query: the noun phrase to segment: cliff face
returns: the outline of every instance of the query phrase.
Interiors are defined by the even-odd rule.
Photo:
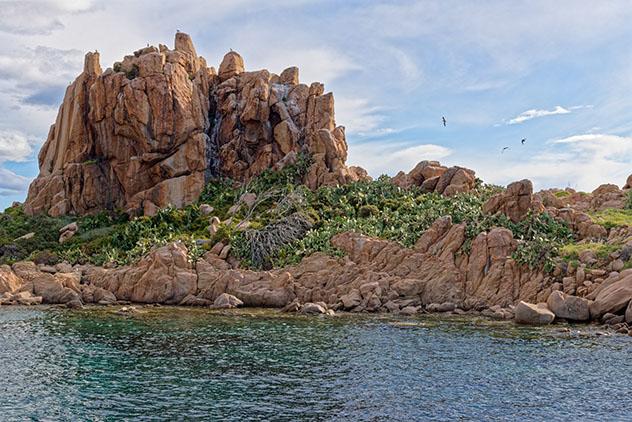
[[[56,120],[39,155],[40,174],[30,186],[24,210],[29,214],[47,213],[53,216],[91,213],[106,209],[118,209],[137,214],[153,214],[156,209],[170,204],[180,207],[196,200],[206,183],[214,177],[223,176],[244,182],[268,168],[280,167],[294,161],[300,152],[310,153],[314,160],[304,183],[313,188],[328,184],[345,183],[363,176],[361,169],[346,168],[347,146],[343,127],[335,125],[333,96],[319,82],[308,86],[298,82],[298,68],[288,68],[278,76],[265,70],[245,72],[243,59],[232,51],[225,56],[217,72],[198,56],[189,35],[177,32],[173,51],[164,46],[142,48],[103,72],[96,52],[87,54],[83,71],[67,90]]]

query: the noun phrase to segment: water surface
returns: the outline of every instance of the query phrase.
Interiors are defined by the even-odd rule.
[[[112,309],[96,308],[74,311],[63,309],[1,307],[0,316],[0,420],[181,420],[185,419],[242,420],[630,420],[632,413],[629,409],[632,380],[632,338],[625,336],[594,336],[594,329],[577,326],[569,333],[561,332],[560,327],[530,328],[472,318],[400,318],[385,316],[300,317],[259,310],[231,312],[176,308],[145,308],[143,314],[127,317],[114,314]]]

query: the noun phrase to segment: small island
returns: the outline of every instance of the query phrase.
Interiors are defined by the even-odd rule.
[[[371,179],[363,168],[348,166],[345,129],[334,120],[334,97],[319,83],[301,84],[296,66],[275,74],[266,70],[246,71],[243,58],[231,50],[216,70],[198,55],[188,34],[177,32],[174,48],[146,46],[102,71],[97,51],[86,54],[84,70],[70,86],[39,155],[40,175],[32,182],[25,204],[16,203],[0,216],[0,305],[62,304],[73,309],[92,304],[124,306],[124,313],[146,304],[223,308],[262,307],[303,314],[382,313],[411,316],[427,313],[475,315],[527,324],[549,324],[556,321],[600,322],[623,334],[632,333],[632,176],[621,189],[615,184],[602,185],[589,193],[566,188],[534,192],[530,180],[519,180],[505,187],[486,184],[471,169],[424,160],[407,172]]]

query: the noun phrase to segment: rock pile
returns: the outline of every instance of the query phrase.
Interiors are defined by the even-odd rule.
[[[429,193],[434,192],[448,196],[451,196],[457,193],[466,192],[474,188],[476,183],[475,172],[472,170],[457,166],[448,168],[442,165],[437,161],[423,161],[419,163],[407,174],[401,170],[391,181],[400,187],[405,188],[413,186],[419,186],[424,193]]]
[[[189,35],[177,32],[173,51],[163,45],[140,49],[105,71],[101,69],[98,53],[88,53],[85,58],[84,70],[68,88],[56,120],[39,155],[40,174],[31,184],[25,206],[27,214],[47,213],[53,216],[92,213],[104,210],[122,209],[130,213],[152,214],[169,204],[180,207],[197,200],[206,182],[218,175],[244,182],[268,168],[279,168],[296,161],[300,153],[311,154],[313,162],[304,181],[311,187],[350,182],[367,176],[363,169],[346,167],[347,149],[344,127],[335,125],[333,95],[325,92],[322,84],[316,82],[308,86],[299,82],[298,68],[288,68],[278,76],[265,70],[246,72],[242,58],[235,51],[226,54],[217,72],[198,56]]]

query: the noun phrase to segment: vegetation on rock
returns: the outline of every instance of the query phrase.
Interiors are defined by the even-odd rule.
[[[549,270],[553,268],[553,259],[574,239],[567,225],[545,214],[530,214],[520,222],[514,223],[503,214],[489,215],[482,211],[483,203],[503,188],[478,182],[474,190],[448,197],[435,193],[422,193],[419,187],[401,188],[392,183],[389,177],[383,176],[374,181],[361,181],[339,186],[326,186],[312,192],[300,183],[309,168],[311,159],[301,154],[296,162],[276,171],[268,170],[241,187],[227,178],[211,181],[200,196],[199,203],[180,209],[170,208],[160,209],[155,216],[128,219],[126,215],[100,214],[77,219],[80,229],[77,235],[62,244],[58,244],[59,229],[71,221],[71,217],[26,216],[20,207],[9,209],[0,215],[2,226],[0,233],[0,264],[27,258],[45,260],[48,264],[63,260],[73,263],[114,264],[121,265],[136,261],[155,247],[177,240],[185,242],[193,261],[217,242],[231,245],[233,255],[242,261],[242,265],[254,268],[268,268],[294,264],[314,252],[341,255],[330,243],[332,236],[345,231],[353,231],[374,237],[395,241],[407,247],[412,247],[420,236],[437,218],[449,215],[454,223],[466,223],[466,240],[462,249],[467,253],[475,236],[497,226],[511,230],[519,244],[513,257],[520,263],[532,268],[543,265]],[[215,216],[222,222],[214,233],[209,231],[210,219]],[[213,215],[205,215],[199,210],[202,203],[213,207]],[[31,239],[15,240],[29,232],[36,233]],[[246,193],[255,199],[246,202]]]

